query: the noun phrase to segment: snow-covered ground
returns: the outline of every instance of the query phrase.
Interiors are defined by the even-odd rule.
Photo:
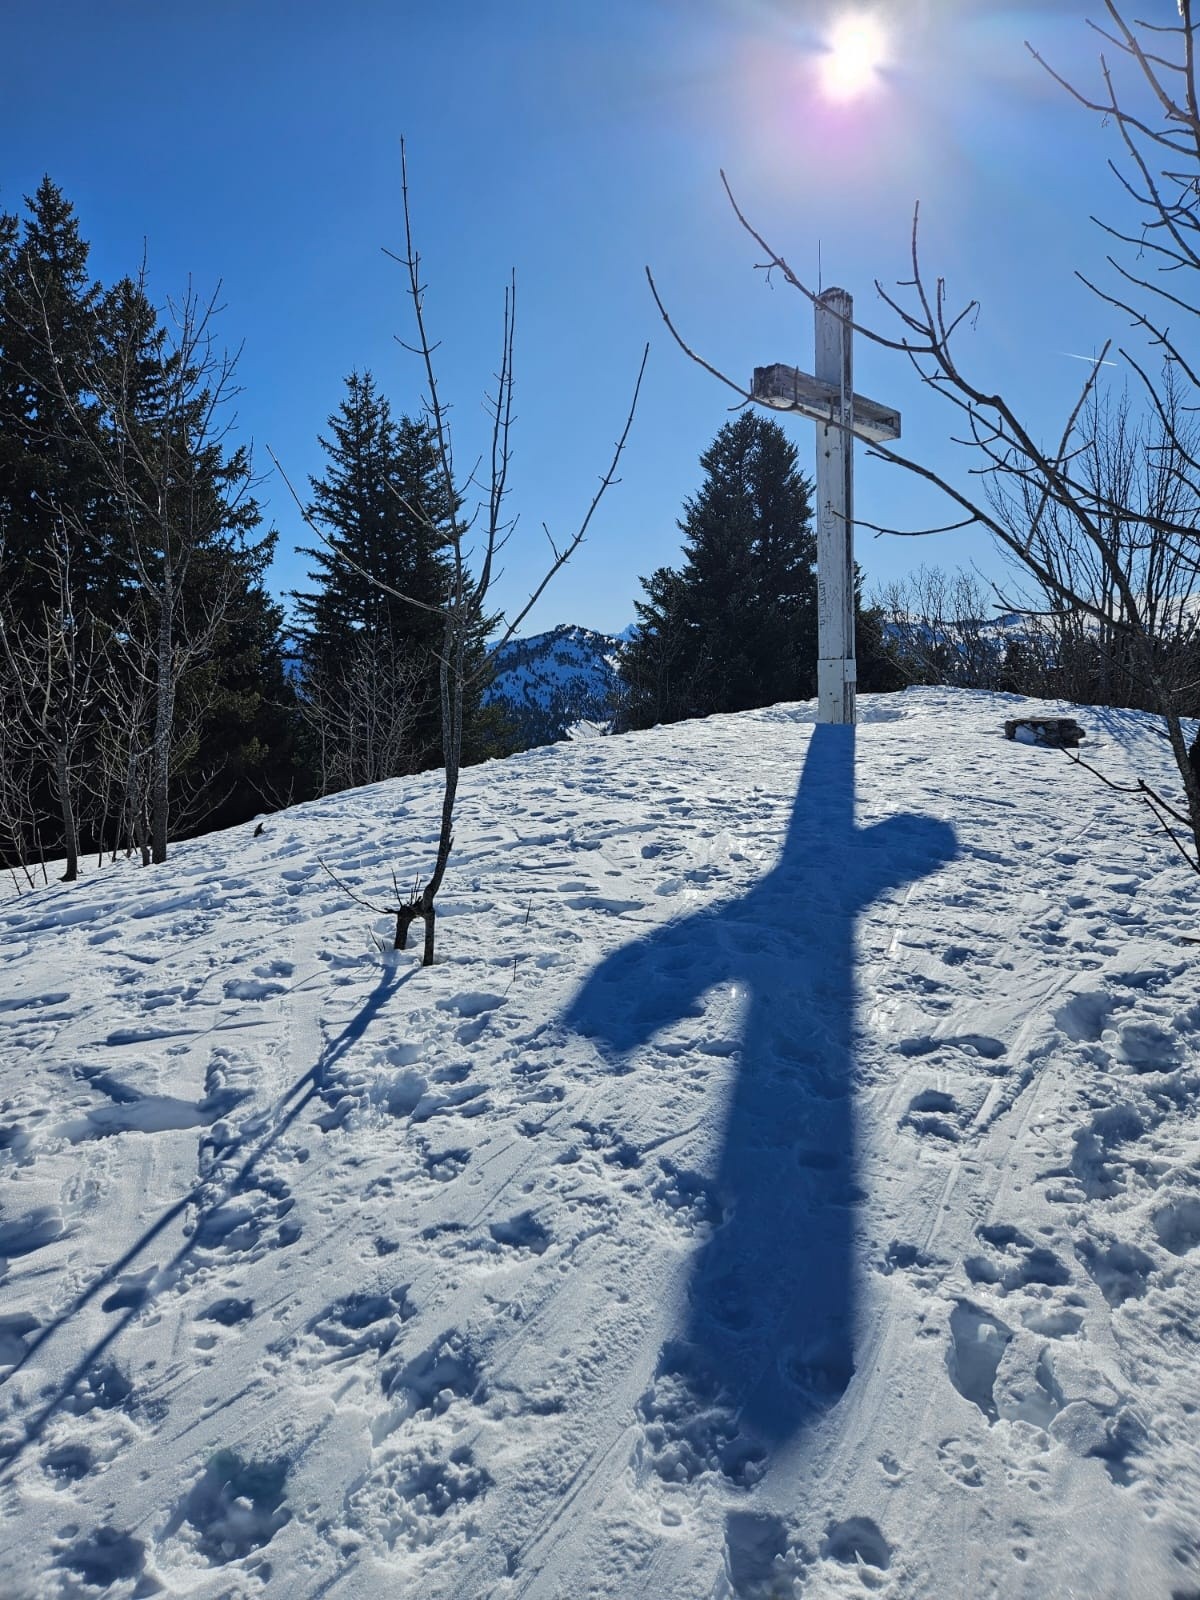
[[[438,795],[431,776],[350,793],[179,847],[164,869],[116,868],[0,904],[0,1257],[0,1448],[0,1591],[6,1596],[518,1597],[1015,1596],[1188,1597],[1200,1594],[1200,882],[1136,809],[1056,753],[1003,741],[1009,697],[927,690],[864,701],[858,730],[814,728],[811,704],[542,749],[467,772],[435,969],[381,960],[370,919],[323,871],[319,859],[369,897],[428,866]],[[1093,759],[1118,779],[1140,771],[1170,782],[1166,745],[1137,714],[1077,712]]]

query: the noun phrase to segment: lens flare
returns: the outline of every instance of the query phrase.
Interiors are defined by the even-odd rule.
[[[825,96],[835,100],[849,100],[864,94],[873,86],[886,55],[886,42],[883,30],[872,17],[859,14],[844,16],[834,23],[829,36],[827,50],[821,61],[821,81]]]

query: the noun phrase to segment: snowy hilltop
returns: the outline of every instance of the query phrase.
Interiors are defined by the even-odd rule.
[[[436,773],[337,795],[177,847],[161,869],[108,868],[0,904],[0,1258],[0,1589],[6,1596],[417,1597],[427,1600],[766,1600],[770,1597],[1180,1597],[1200,1593],[1200,1182],[1200,884],[1137,808],[1055,752],[1004,741],[1013,697],[932,689],[863,699],[858,729],[816,727],[809,703],[542,749],[465,771],[436,966],[379,953],[387,933],[323,868],[369,899],[429,864],[440,797]],[[1170,755],[1151,718],[1064,706],[1086,726],[1088,758],[1115,779],[1171,782]]]
[[[565,739],[574,725],[583,722],[610,725],[622,696],[616,661],[622,638],[573,625],[560,625],[547,633],[511,640],[495,652],[495,676],[485,695],[485,701],[502,705],[524,749]]]

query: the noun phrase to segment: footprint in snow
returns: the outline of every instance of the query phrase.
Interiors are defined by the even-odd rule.
[[[1117,1057],[1131,1067],[1136,1074],[1163,1073],[1170,1072],[1181,1063],[1184,1057],[1184,1044],[1176,1033],[1151,1020],[1133,1020],[1118,1029],[1116,1049]]]
[[[84,1415],[95,1410],[107,1411],[127,1408],[134,1403],[134,1392],[131,1380],[115,1361],[107,1360],[94,1365],[79,1382],[67,1401],[65,1409],[76,1415]]]
[[[292,1464],[286,1456],[261,1460],[247,1459],[230,1449],[219,1450],[210,1460],[174,1512],[163,1533],[164,1539],[181,1536],[214,1567],[240,1561],[268,1543],[293,1516],[285,1501],[285,1485]]]
[[[536,1255],[543,1254],[551,1242],[551,1236],[549,1232],[531,1211],[527,1210],[507,1220],[489,1224],[488,1231],[493,1241],[500,1247],[517,1251],[526,1251]]]
[[[1153,1213],[1152,1224],[1160,1244],[1173,1255],[1183,1256],[1200,1244],[1200,1196],[1186,1195],[1172,1200],[1166,1205]]]
[[[449,1182],[460,1174],[470,1162],[471,1152],[466,1148],[452,1148],[436,1151],[422,1144],[420,1158],[426,1175],[439,1183]]]
[[[469,1444],[448,1448],[446,1439],[416,1440],[383,1461],[358,1484],[346,1500],[346,1520],[350,1528],[390,1550],[402,1549],[415,1556],[436,1557],[437,1547],[446,1540],[467,1541],[479,1535],[479,1522],[474,1510],[493,1485],[492,1477],[476,1463]]]
[[[962,1441],[953,1436],[941,1441],[938,1447],[938,1462],[941,1469],[952,1482],[969,1489],[980,1489],[983,1484],[983,1474],[977,1455],[965,1446]]]
[[[105,1312],[140,1309],[150,1298],[154,1287],[154,1281],[158,1274],[158,1267],[153,1265],[142,1271],[126,1275],[119,1279],[115,1288],[101,1303],[101,1310]]]
[[[463,1020],[456,1033],[457,1042],[464,1047],[476,1042],[490,1024],[492,1014],[503,1005],[503,997],[484,992],[469,992],[437,1001],[438,1009],[453,1014]]]
[[[281,959],[271,959],[253,968],[254,975],[261,979],[284,978],[292,977],[294,971],[294,963]]]
[[[927,1089],[914,1096],[898,1126],[912,1128],[916,1134],[957,1144],[961,1137],[961,1110],[953,1095],[941,1090]]]
[[[282,983],[259,977],[243,979],[228,979],[224,984],[223,989],[226,999],[257,1000],[265,1000],[286,993],[288,988]]]
[[[1019,1230],[1009,1224],[983,1224],[975,1230],[987,1252],[968,1257],[963,1266],[972,1283],[994,1285],[1002,1296],[1031,1286],[1062,1287],[1071,1282],[1071,1273],[1063,1261],[1048,1247],[1037,1245]]]
[[[1000,1062],[1007,1052],[1007,1047],[1003,1041],[992,1036],[978,1033],[938,1036],[927,1034],[917,1035],[901,1040],[898,1047],[902,1055],[909,1057],[922,1057],[939,1052],[953,1050],[970,1058],[981,1059],[986,1062]],[[992,1070],[1002,1076],[1006,1068],[999,1067]]]
[[[723,1221],[723,1213],[713,1185],[699,1173],[677,1166],[667,1158],[659,1160],[661,1176],[651,1186],[650,1193],[688,1238],[704,1237]]]
[[[52,1006],[65,1003],[70,1000],[70,993],[66,991],[55,991],[43,994],[0,999],[0,1017],[16,1012],[36,1011]]]
[[[761,1478],[765,1469],[766,1450],[741,1432],[737,1415],[717,1376],[706,1368],[697,1350],[675,1340],[663,1346],[653,1381],[636,1405],[640,1434],[632,1457],[639,1480],[646,1483],[652,1475],[666,1485],[687,1485],[708,1474],[740,1488],[749,1488]]]
[[[1082,1331],[1084,1319],[1080,1312],[1055,1306],[1049,1303],[1041,1303],[1021,1312],[1022,1325],[1030,1332],[1049,1339],[1068,1338]]]
[[[372,1428],[373,1441],[378,1445],[409,1420],[443,1416],[454,1407],[482,1405],[488,1394],[482,1357],[469,1338],[455,1328],[450,1328],[422,1352],[408,1361],[388,1366],[380,1376],[383,1395],[392,1403],[388,1411],[377,1418]]]
[[[145,1567],[146,1545],[130,1532],[105,1525],[75,1541],[57,1555],[56,1565],[76,1575],[90,1586],[97,1586],[107,1591],[117,1583],[132,1582],[142,1576]]]
[[[1132,1104],[1109,1105],[1097,1112],[1088,1125],[1073,1133],[1075,1148],[1070,1161],[1070,1171],[1079,1183],[1088,1199],[1109,1199],[1126,1188],[1129,1170],[1121,1156],[1122,1147],[1140,1140],[1149,1131],[1142,1115]]]
[[[64,1234],[65,1227],[61,1212],[54,1206],[41,1206],[12,1221],[0,1224],[0,1272],[9,1260],[34,1253],[52,1244]]]
[[[624,899],[593,894],[571,896],[563,902],[572,910],[588,912],[599,912],[610,915],[619,916],[644,909],[644,901]]]
[[[50,1448],[41,1459],[42,1470],[51,1481],[64,1486],[78,1482],[92,1470],[94,1459],[91,1449],[83,1443],[68,1441]]]
[[[1073,994],[1065,1004],[1057,1009],[1054,1015],[1054,1023],[1068,1038],[1080,1043],[1093,1043],[1099,1041],[1118,1002],[1108,991],[1084,991]]]
[[[296,1202],[286,1181],[265,1163],[245,1179],[235,1176],[231,1188],[222,1164],[231,1147],[206,1139],[200,1151],[201,1172],[211,1186],[199,1202],[187,1228],[194,1252],[201,1256],[243,1254],[252,1261],[268,1249],[286,1248],[301,1238],[301,1225],[292,1213]],[[235,1138],[231,1148],[236,1152],[240,1144]]]
[[[957,1391],[980,1410],[991,1424],[999,1418],[994,1395],[997,1373],[1006,1348],[1013,1335],[1010,1328],[981,1308],[961,1299],[950,1314],[950,1342],[946,1352],[946,1363],[951,1382]]]
[[[1076,1254],[1110,1306],[1116,1309],[1127,1300],[1143,1297],[1156,1264],[1147,1253],[1136,1245],[1110,1237],[1097,1238],[1083,1238],[1076,1243]]]
[[[309,1320],[301,1340],[290,1342],[289,1348],[299,1348],[302,1365],[321,1366],[355,1360],[369,1352],[381,1357],[390,1350],[406,1322],[417,1313],[410,1296],[408,1284],[400,1284],[388,1289],[364,1289],[337,1300]]]
[[[0,1368],[14,1366],[23,1360],[28,1348],[27,1341],[30,1335],[37,1333],[42,1325],[38,1318],[26,1311],[0,1315]]]
[[[812,1556],[804,1547],[793,1540],[784,1521],[771,1513],[734,1511],[726,1517],[723,1574],[714,1593],[715,1600],[774,1600],[783,1596],[792,1597],[802,1593],[802,1581],[812,1562]]]
[[[874,1521],[868,1517],[854,1516],[834,1523],[828,1527],[820,1548],[821,1556],[827,1561],[849,1567],[856,1567],[864,1581],[871,1587],[876,1587],[891,1565],[894,1553],[893,1548]]]
[[[579,1121],[573,1127],[583,1135],[579,1142],[582,1149],[598,1153],[605,1164],[626,1171],[641,1167],[642,1156],[637,1146],[630,1142],[616,1127],[608,1123],[595,1124],[585,1121]]]
[[[441,999],[436,1003],[439,1010],[450,1012],[465,1019],[475,1019],[500,1007],[504,1002],[504,996],[485,992],[468,991],[454,996]]]
[[[882,1259],[877,1264],[877,1270],[885,1277],[899,1271],[909,1276],[915,1288],[923,1292],[931,1292],[940,1284],[948,1269],[948,1262],[930,1254],[912,1242],[893,1239],[889,1244]]]
[[[212,1303],[198,1314],[197,1320],[208,1320],[228,1328],[237,1326],[247,1321],[252,1317],[254,1309],[254,1301],[248,1298],[226,1297]]]
[[[898,1486],[908,1475],[908,1470],[898,1458],[891,1451],[885,1451],[878,1458],[878,1464],[886,1484],[890,1487]]]

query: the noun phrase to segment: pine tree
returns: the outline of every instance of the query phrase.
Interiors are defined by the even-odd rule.
[[[232,822],[292,788],[289,691],[282,665],[281,614],[261,589],[274,538],[255,539],[260,520],[248,452],[229,445],[222,410],[233,392],[233,362],[218,353],[211,331],[212,308],[188,293],[163,323],[140,276],[105,290],[89,278],[87,245],[63,193],[47,178],[27,203],[27,217],[0,216],[0,648],[0,831],[20,856],[32,840],[48,854],[66,853],[69,877],[81,843],[98,845],[141,824],[144,850],[163,860],[169,837],[214,815]]]
[[[369,372],[349,374],[340,408],[329,418],[329,436],[319,440],[329,459],[325,475],[311,479],[313,498],[308,514],[327,540],[325,548],[304,550],[316,563],[309,575],[319,587],[294,596],[301,623],[305,707],[325,789],[374,781],[437,763],[442,751],[437,659],[442,645],[444,604],[450,581],[444,536],[458,507],[447,504],[428,425],[403,416],[397,422]]]
[[[161,327],[141,281],[122,283],[113,293],[106,348],[92,369],[92,382],[103,407],[103,440],[98,453],[119,528],[115,565],[124,565],[128,605],[114,621],[124,642],[139,714],[127,719],[145,754],[152,860],[166,860],[168,838],[181,832],[184,807],[196,819],[212,809],[212,797],[188,796],[179,783],[180,772],[197,749],[202,713],[185,695],[188,676],[218,655],[228,614],[245,595],[247,565],[268,557],[271,541],[259,546],[249,540],[262,518],[253,494],[250,455],[244,447],[228,448],[224,412],[234,393],[234,360],[218,351],[211,326],[215,307],[189,294],[173,306],[169,327]],[[148,702],[139,694],[140,684],[153,685]],[[219,775],[204,773],[201,788]]]
[[[45,568],[64,518],[74,529],[72,572],[81,609],[103,584],[103,538],[94,530],[99,481],[87,435],[98,423],[98,407],[86,384],[86,371],[95,342],[101,290],[88,276],[89,247],[81,236],[74,209],[47,176],[27,203],[23,227],[15,216],[0,219],[0,508],[9,595],[31,618],[54,588]]]
[[[686,501],[680,527],[685,539],[682,568],[661,568],[643,582],[647,599],[637,604],[639,631],[622,652],[621,672],[629,687],[625,724],[633,728],[806,697],[815,693],[816,623],[815,539],[811,526],[811,485],[796,466],[796,450],[777,424],[748,410],[724,426],[700,461],[706,477],[697,495]]]
[[[275,543],[274,533],[258,540],[225,541],[206,552],[196,565],[195,580],[201,591],[219,588],[227,596],[210,651],[180,682],[181,722],[196,731],[179,771],[180,786],[197,794],[193,827],[215,828],[239,822],[263,809],[274,810],[310,793],[298,764],[297,737],[299,723],[295,689],[287,671],[283,639],[283,610],[264,590],[263,583]]]
[[[26,203],[26,215],[0,217],[0,626],[5,630],[1,665],[10,680],[4,695],[3,761],[16,780],[5,789],[23,795],[23,818],[6,817],[5,832],[14,842],[20,832],[65,857],[68,881],[77,874],[84,777],[98,713],[97,670],[104,632],[95,623],[106,571],[93,446],[99,410],[83,376],[95,336],[99,289],[88,277],[88,252],[72,208],[48,177]]]

